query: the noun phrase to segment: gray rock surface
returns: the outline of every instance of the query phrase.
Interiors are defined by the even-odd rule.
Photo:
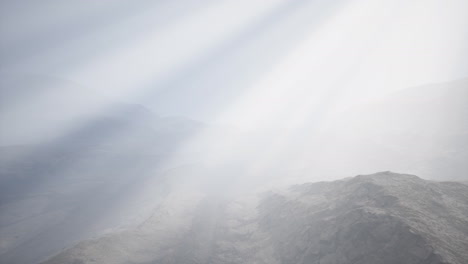
[[[362,175],[337,181],[304,184],[260,194],[242,196],[227,200],[190,190],[182,190],[173,193],[155,210],[153,215],[137,228],[107,235],[93,240],[81,242],[44,262],[48,264],[63,263],[273,263],[294,264],[305,263],[336,264],[343,263],[378,264],[411,263],[426,264],[446,263],[459,264],[468,263],[468,185],[462,183],[427,181],[411,175],[382,172],[370,175]]]

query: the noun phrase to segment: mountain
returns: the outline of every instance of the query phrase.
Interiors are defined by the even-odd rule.
[[[426,180],[410,175],[386,172],[369,175],[363,175],[330,182],[308,183],[251,195],[243,194],[231,199],[224,199],[191,189],[183,189],[168,196],[147,220],[137,227],[110,234],[94,239],[81,242],[44,262],[43,264],[86,263],[271,263],[295,264],[303,263],[330,263],[391,264],[395,263],[454,264],[468,263],[468,185],[455,182],[438,182]]]
[[[0,263],[36,263],[51,257],[48,263],[96,262],[101,263],[311,263],[462,263],[466,258],[466,184],[425,181],[414,176],[385,173],[337,181],[300,185],[259,195],[247,193],[255,189],[274,185],[275,180],[297,183],[306,178],[317,180],[386,170],[405,171],[433,180],[467,180],[467,148],[468,80],[408,89],[387,98],[352,109],[333,118],[323,127],[313,125],[314,134],[304,136],[315,138],[309,146],[306,138],[299,136],[287,141],[286,151],[275,152],[276,131],[258,131],[241,133],[231,128],[216,128],[182,117],[160,117],[141,105],[111,102],[66,81],[35,76],[23,82],[9,81],[0,90],[4,99],[0,114]],[[296,171],[294,165],[298,156],[307,167]]]
[[[381,99],[365,103],[351,108],[333,117],[323,128],[319,143],[309,147],[318,151],[314,156],[313,164],[310,169],[318,169],[321,165],[326,166],[321,171],[328,171],[334,175],[371,173],[384,170],[403,171],[418,175],[426,179],[468,181],[468,111],[468,78],[456,81],[426,85],[405,89]]]
[[[106,232],[141,222],[169,189],[168,185],[173,175],[177,174],[178,166],[188,166],[184,163],[172,164],[170,173],[164,163],[182,144],[203,127],[202,123],[187,119],[166,117],[159,117],[140,105],[112,103],[104,110],[92,115],[84,122],[70,129],[64,134],[36,144],[0,146],[0,263],[36,263],[41,259],[57,252],[63,247]]]

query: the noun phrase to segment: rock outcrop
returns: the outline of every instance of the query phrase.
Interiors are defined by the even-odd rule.
[[[312,263],[328,264],[351,263],[370,264],[419,263],[435,264],[442,263],[462,264],[468,262],[468,186],[463,183],[426,181],[415,176],[384,172],[371,175],[363,175],[338,181],[303,184],[258,195],[246,196],[228,201],[188,191],[173,194],[155,211],[154,215],[136,229],[108,235],[94,240],[81,242],[44,262],[48,264],[63,263],[281,263],[287,264]]]

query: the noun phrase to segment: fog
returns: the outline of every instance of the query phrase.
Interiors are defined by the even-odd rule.
[[[197,192],[226,199],[292,184],[332,180],[384,171],[414,174],[425,179],[467,181],[468,157],[468,39],[467,0],[398,1],[394,0],[200,1],[0,1],[0,260],[34,264],[77,242],[138,225],[153,214],[163,200],[175,194]],[[22,250],[31,252],[20,258]]]

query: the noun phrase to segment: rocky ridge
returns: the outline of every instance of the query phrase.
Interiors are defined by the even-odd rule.
[[[360,263],[364,264],[417,263],[437,264],[441,263],[462,264],[468,261],[468,185],[462,183],[426,181],[415,176],[388,172],[382,172],[370,175],[363,175],[331,182],[308,183],[254,195],[247,195],[227,200],[198,192],[186,190],[171,194],[149,219],[137,228],[107,235],[90,241],[83,241],[42,263],[60,263],[276,263],[292,264],[307,263]]]

